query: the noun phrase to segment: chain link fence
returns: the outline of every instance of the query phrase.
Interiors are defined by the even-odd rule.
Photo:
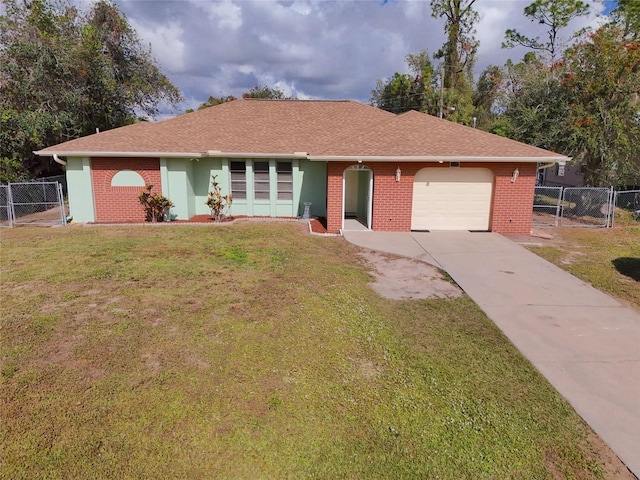
[[[559,221],[563,187],[556,187],[536,186],[535,191],[533,210],[533,225],[557,226]]]
[[[614,207],[615,205],[614,213],[615,215],[615,209],[621,209],[629,212],[635,220],[640,221],[640,190],[633,190],[629,191],[621,191],[615,192],[614,199]]]
[[[609,227],[613,212],[613,190],[608,188],[582,187],[564,188],[562,200],[562,209],[560,225],[564,226]]]
[[[56,182],[60,184],[62,188],[64,198],[67,198],[68,193],[67,186],[67,179],[65,174],[60,175],[45,177],[38,178],[30,181],[32,183],[49,183]]]
[[[58,182],[35,181],[36,182],[10,183],[1,187],[0,192],[0,225],[10,227],[16,225],[66,225],[66,211],[62,185]]]
[[[629,212],[630,218],[640,221],[640,190],[620,191],[615,191],[611,188],[589,187],[558,187],[536,186],[533,207],[533,225],[542,226],[587,227],[613,227],[616,213],[621,216],[623,210]]]

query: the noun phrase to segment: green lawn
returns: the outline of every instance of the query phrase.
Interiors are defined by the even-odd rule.
[[[532,251],[595,287],[620,299],[633,308],[640,310],[640,223],[631,219],[629,214],[625,216],[620,212],[620,219],[615,227],[610,229],[594,228],[555,228],[549,231],[555,238],[549,245],[540,247],[529,247]]]
[[[344,239],[309,236],[295,223],[245,223],[221,227],[203,226],[20,228],[1,231],[0,350],[0,478],[94,479],[297,478],[408,478],[477,479],[609,478],[619,466],[608,463],[608,452],[577,415],[466,296],[454,300],[394,301],[381,298],[368,286],[371,276]]]

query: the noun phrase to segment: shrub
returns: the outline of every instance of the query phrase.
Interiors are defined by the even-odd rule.
[[[154,185],[147,184],[144,190],[139,194],[138,198],[145,211],[145,221],[150,222],[161,222],[165,220],[165,214],[168,214],[171,208],[175,204],[167,198],[157,193],[152,193],[151,191]]]
[[[224,213],[225,209],[229,209],[232,203],[232,194],[222,196],[220,185],[216,182],[217,175],[213,175],[211,184],[212,190],[208,194],[208,198],[205,204],[210,208],[212,216],[215,222],[221,222],[225,215]]]

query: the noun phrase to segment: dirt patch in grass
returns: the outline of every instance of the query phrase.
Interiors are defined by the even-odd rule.
[[[456,298],[463,294],[462,290],[452,281],[446,278],[443,273],[433,266],[416,260],[373,251],[369,251],[359,254],[371,268],[376,281],[370,284],[376,292],[385,298],[396,299]]]

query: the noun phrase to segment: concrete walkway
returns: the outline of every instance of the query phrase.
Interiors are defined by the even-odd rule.
[[[611,297],[599,291],[499,234],[489,233],[448,232],[415,233],[345,232],[345,239],[359,246],[414,258],[438,266],[447,272],[482,309],[613,450],[636,476],[640,478],[640,315]]]

